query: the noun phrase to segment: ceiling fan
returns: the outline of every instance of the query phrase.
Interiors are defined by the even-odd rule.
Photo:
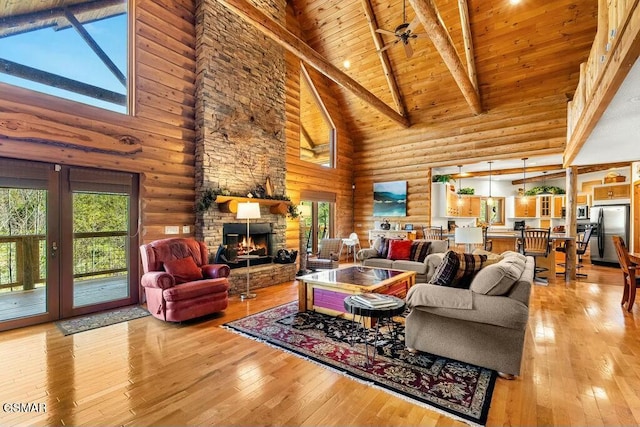
[[[378,29],[375,31],[382,34],[393,35],[397,39],[378,50],[378,52],[384,51],[396,45],[400,42],[402,42],[407,58],[411,58],[413,54],[413,50],[409,42],[411,39],[418,38],[426,38],[427,34],[421,34],[413,33],[414,28],[420,23],[417,15],[411,23],[406,22],[406,1],[403,0],[403,23],[397,26],[395,30],[391,31],[382,29]]]

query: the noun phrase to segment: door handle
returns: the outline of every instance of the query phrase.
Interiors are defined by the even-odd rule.
[[[51,257],[55,257],[58,249],[57,242],[53,241],[55,242],[52,242],[51,251]]]

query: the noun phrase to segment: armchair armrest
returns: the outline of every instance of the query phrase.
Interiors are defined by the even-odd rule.
[[[372,248],[364,248],[366,249],[362,249],[357,253],[356,257],[358,261],[364,261],[365,259],[378,257],[378,252],[376,249]]]
[[[204,278],[227,278],[230,274],[230,269],[228,265],[224,264],[206,264],[201,267]]]
[[[160,271],[153,271],[145,273],[142,277],[141,282],[142,286],[152,288],[167,289],[175,286],[175,278],[170,274],[166,272]]]

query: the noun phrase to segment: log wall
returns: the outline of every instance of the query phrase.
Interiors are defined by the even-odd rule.
[[[64,125],[72,127],[80,136],[100,134],[112,139],[128,135],[140,143],[141,151],[133,154],[120,154],[95,151],[80,138],[72,145],[60,145],[9,138],[0,140],[0,156],[4,157],[139,173],[141,177],[141,219],[140,242],[146,242],[165,237],[164,230],[165,225],[180,226],[191,225],[189,236],[193,233],[195,192],[194,187],[194,173],[195,35],[195,0],[136,0],[130,11],[134,23],[131,43],[135,60],[130,77],[133,81],[135,103],[132,115],[125,115],[7,85],[0,84],[0,113],[21,113],[42,128]]]
[[[287,178],[286,182],[287,192],[294,203],[299,203],[301,191],[322,191],[336,194],[336,228],[333,233],[337,237],[347,237],[353,230],[353,210],[354,212],[352,185],[353,181],[353,142],[350,131],[335,94],[337,90],[331,82],[309,69],[310,75],[323,102],[336,127],[337,139],[337,159],[335,168],[328,168],[300,160],[300,104],[299,100],[300,70],[300,60],[291,53],[285,53],[287,71],[286,86],[286,124],[285,133],[287,144]],[[287,220],[287,246],[296,249],[299,245],[299,219]],[[287,8],[287,29],[302,38],[300,30],[292,10]]]

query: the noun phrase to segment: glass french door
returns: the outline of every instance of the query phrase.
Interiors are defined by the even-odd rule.
[[[317,253],[320,239],[333,237],[334,221],[334,210],[335,202],[325,201],[302,200],[300,204],[310,206],[311,216],[303,218],[305,224],[305,228],[308,235],[306,236],[307,248],[307,253]]]
[[[138,299],[137,272],[137,177],[132,174],[11,160],[0,159],[0,330],[24,326],[135,303]]]

